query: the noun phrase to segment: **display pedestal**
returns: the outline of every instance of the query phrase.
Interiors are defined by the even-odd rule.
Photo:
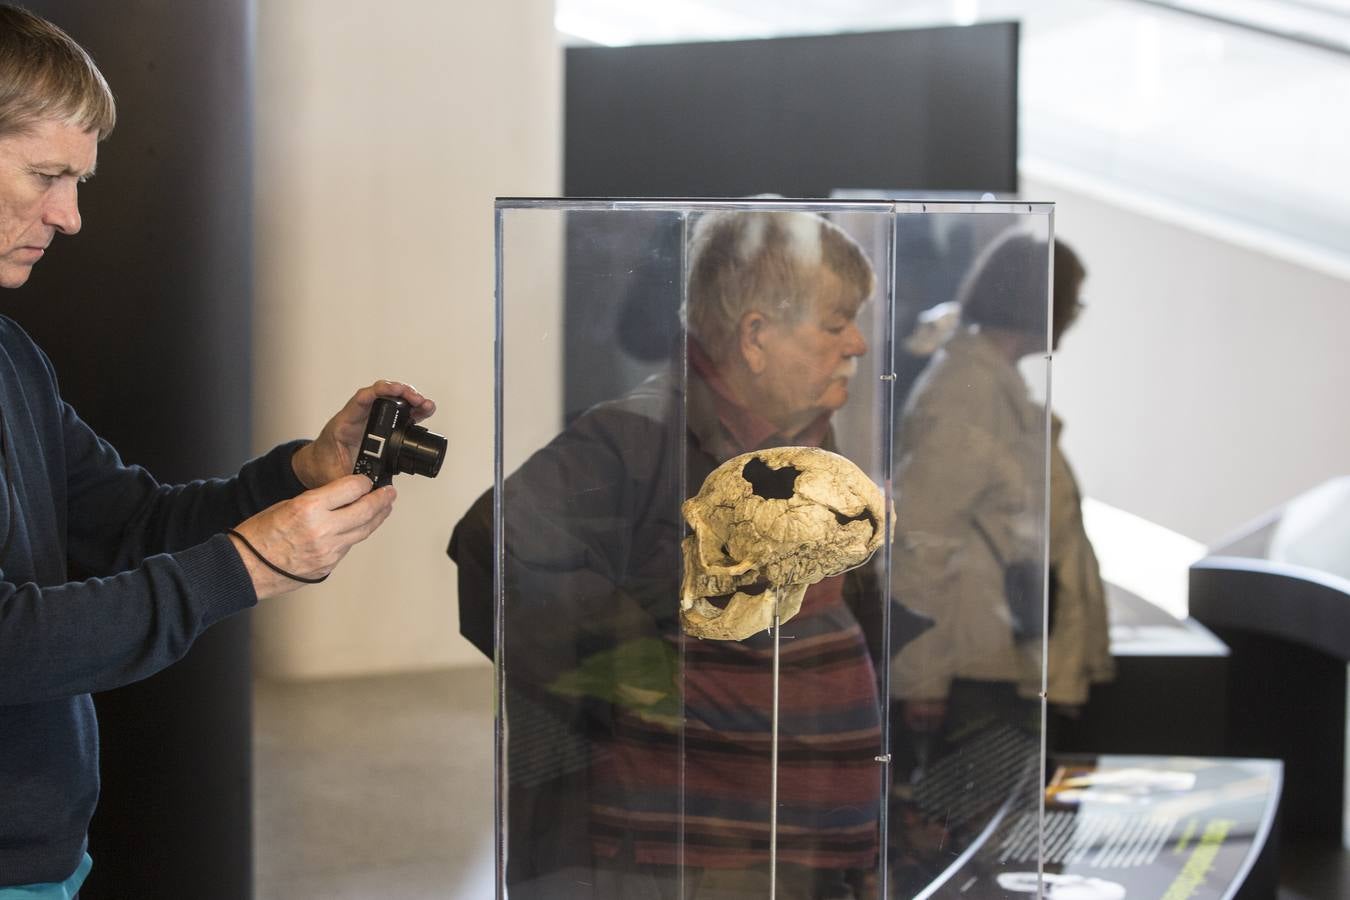
[[[1286,855],[1284,885],[1306,896],[1345,896],[1350,883],[1350,851],[1345,850],[1347,664],[1350,660],[1350,478],[1339,478],[1307,491],[1237,531],[1190,568],[1190,613],[1215,631],[1231,648],[1225,753],[1277,757],[1285,762],[1286,780],[1281,816]]]
[[[1057,720],[1052,733],[1052,752],[1217,755],[1225,753],[1226,704],[1229,649],[1220,639],[1193,618],[1179,619],[1148,600],[1108,582],[1107,597],[1111,623],[1111,650],[1118,672],[1111,683],[1093,686],[1088,703],[1077,720]]]
[[[1346,666],[1350,661],[1350,484],[1350,477],[1330,481],[1299,496],[1226,539],[1191,567],[1189,604],[1192,615],[1215,631],[1231,648],[1226,753],[1278,757],[1286,763],[1288,779],[1283,810],[1286,832],[1340,845],[1345,831]]]

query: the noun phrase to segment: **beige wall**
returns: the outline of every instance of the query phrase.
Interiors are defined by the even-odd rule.
[[[449,437],[449,454],[436,481],[400,475],[396,514],[369,542],[356,548],[328,582],[265,604],[254,614],[256,661],[262,675],[316,677],[452,665],[481,659],[457,632],[454,568],[444,553],[452,524],[492,477],[493,197],[500,195],[556,195],[559,191],[560,58],[550,0],[515,0],[473,5],[417,0],[385,5],[332,0],[263,0],[257,8],[255,431],[258,450],[292,436],[314,434],[355,388],[381,377],[406,379],[437,400],[441,411],[428,425]],[[556,361],[543,358],[540,365],[556,373]]]
[[[1078,249],[1090,273],[1085,287],[1086,311],[1065,340],[1054,362],[1054,404],[1066,422],[1065,447],[1087,494],[1210,545],[1266,510],[1327,479],[1350,472],[1350,421],[1344,396],[1350,382],[1350,273],[1335,259],[1318,260],[1270,235],[1239,231],[1043,168],[1025,172],[1023,196],[1057,203],[1056,233]]]

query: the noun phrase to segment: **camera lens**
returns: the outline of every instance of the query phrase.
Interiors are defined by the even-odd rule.
[[[440,470],[447,448],[447,438],[416,425],[409,425],[404,433],[394,466],[394,472],[416,474],[428,477],[435,477]]]

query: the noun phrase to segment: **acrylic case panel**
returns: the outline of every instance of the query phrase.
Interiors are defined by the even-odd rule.
[[[497,436],[491,553],[498,697],[497,813],[498,895],[513,898],[747,897],[863,898],[937,896],[975,878],[979,896],[1016,896],[979,867],[1036,866],[1036,858],[996,860],[1002,829],[1039,822],[1045,575],[1050,207],[1024,204],[520,199],[497,201]],[[960,321],[961,301],[982,320]]]
[[[1049,380],[1052,207],[1032,204],[897,203],[894,249],[896,416],[891,487],[898,515],[890,563],[891,598],[909,617],[910,633],[893,637],[889,690],[891,782],[888,800],[888,895],[892,897],[1015,897],[1040,888],[1042,815],[1045,661],[1054,623],[1047,615]]]

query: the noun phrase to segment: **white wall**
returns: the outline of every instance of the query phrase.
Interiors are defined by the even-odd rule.
[[[370,541],[356,548],[327,583],[264,604],[255,614],[255,655],[260,673],[280,677],[311,677],[445,666],[482,659],[457,633],[454,568],[444,554],[451,528],[464,509],[492,480],[493,197],[501,195],[553,195],[559,192],[560,52],[555,41],[552,0],[511,0],[473,5],[417,0],[382,5],[341,0],[259,2],[257,32],[255,431],[258,450],[288,437],[313,435],[356,388],[383,376],[407,380],[437,400],[441,412],[427,425],[449,437],[449,453],[437,480],[400,476],[396,513]]]
[[[1028,173],[1024,168],[1023,197],[1056,202],[1056,233],[1076,248],[1090,272],[1084,293],[1088,308],[1063,343],[1054,363],[1054,404],[1066,422],[1065,449],[1088,495],[1211,544],[1262,512],[1330,477],[1350,473],[1350,415],[1345,397],[1350,388],[1350,281],[1334,260],[1299,259],[1296,250],[1258,233],[1223,232],[1163,208],[1040,168]]]

